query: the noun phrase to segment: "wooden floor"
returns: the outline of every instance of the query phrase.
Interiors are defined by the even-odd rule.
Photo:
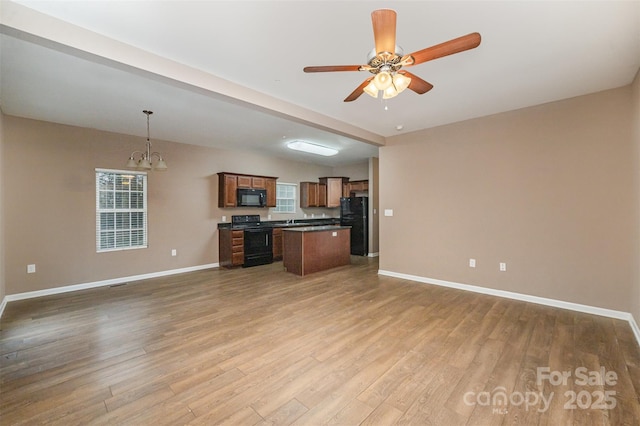
[[[128,424],[137,425],[224,424],[237,425],[404,424],[427,425],[602,425],[638,425],[640,417],[640,351],[627,322],[376,275],[377,259],[352,257],[353,264],[302,278],[282,271],[282,262],[246,269],[204,271],[9,303],[2,317],[0,381],[0,424]],[[543,368],[553,380],[570,373],[564,383],[545,379],[537,368]],[[603,367],[609,383],[598,383],[596,375]]]

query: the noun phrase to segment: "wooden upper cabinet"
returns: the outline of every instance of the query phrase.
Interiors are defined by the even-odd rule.
[[[276,207],[276,185],[277,177],[263,176],[257,176],[242,174],[223,172],[219,172],[218,207],[237,207],[237,189],[240,188],[266,189],[267,193],[267,207]]]
[[[219,174],[218,204],[219,207],[236,207],[237,201],[237,176],[233,175],[223,174]]]
[[[237,176],[237,187],[240,188],[252,188],[252,178],[249,176]]]
[[[367,180],[358,180],[356,181],[350,181],[348,185],[349,190],[349,194],[363,192],[368,192],[369,187],[368,183],[370,182]]]
[[[318,207],[319,205],[318,199],[319,193],[318,187],[320,183],[314,182],[300,182],[300,207],[303,208],[314,207]]]
[[[318,179],[320,183],[326,185],[326,207],[330,208],[339,207],[340,205],[340,199],[344,194],[344,186],[349,184],[349,177],[322,177]]]
[[[276,184],[277,182],[275,178],[266,178],[265,180],[264,178],[265,184],[265,188],[267,192],[267,207],[276,207]]]
[[[327,188],[326,184],[319,183],[318,186],[318,207],[327,207]]]
[[[256,189],[265,189],[265,178],[259,177],[252,177],[251,180],[251,188]]]

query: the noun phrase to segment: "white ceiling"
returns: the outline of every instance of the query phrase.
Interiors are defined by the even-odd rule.
[[[6,114],[142,136],[146,135],[146,119],[141,110],[152,109],[151,130],[152,138],[234,149],[248,149],[271,155],[329,165],[349,164],[374,156],[385,137],[622,86],[630,83],[640,67],[640,1],[494,1],[199,1],[2,1],[1,16],[0,106]],[[434,89],[419,96],[409,90],[385,103],[365,95],[350,104],[341,101],[369,75],[365,72],[303,73],[302,68],[309,65],[360,65],[374,45],[370,11],[386,7],[397,11],[397,42],[407,54],[472,32],[483,35],[479,48],[414,66],[409,70],[434,85]],[[337,156],[326,158],[285,151],[284,144],[291,139],[305,139],[341,149]]]

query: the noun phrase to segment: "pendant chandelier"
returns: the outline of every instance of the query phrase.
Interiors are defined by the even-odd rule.
[[[146,151],[134,151],[130,156],[125,167],[143,170],[151,170],[164,171],[168,168],[166,163],[159,152],[151,152],[151,147],[149,125],[149,118],[153,111],[147,110],[143,110],[143,112],[147,117],[147,128]],[[151,162],[152,157],[157,157],[158,161],[154,163]],[[136,160],[136,155],[140,155],[140,159]]]

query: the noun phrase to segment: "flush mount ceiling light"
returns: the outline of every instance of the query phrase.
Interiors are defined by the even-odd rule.
[[[147,110],[143,110],[143,112],[147,117],[147,128],[146,151],[134,151],[130,156],[125,167],[143,170],[149,170],[153,169],[159,171],[164,171],[168,168],[166,163],[159,152],[151,152],[151,147],[149,125],[149,118],[153,111]],[[155,156],[158,158],[157,163],[151,163],[151,158]],[[136,161],[135,156],[139,154],[140,156],[139,160]]]
[[[287,147],[294,150],[301,151],[318,155],[327,156],[332,156],[337,154],[338,150],[324,146],[299,140],[288,142]]]

